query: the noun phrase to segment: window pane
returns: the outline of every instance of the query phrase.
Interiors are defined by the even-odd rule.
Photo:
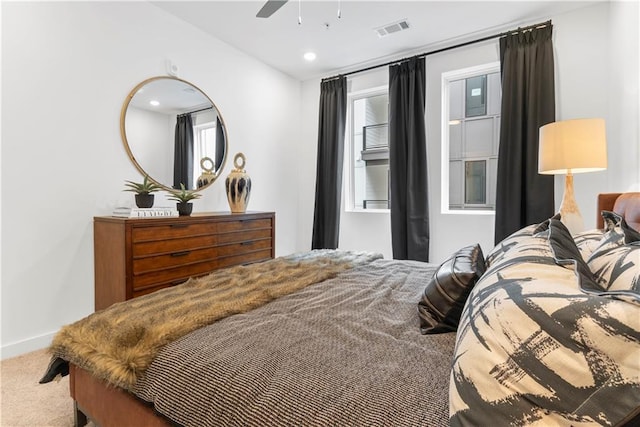
[[[479,76],[473,77],[466,79],[465,106],[466,117],[472,117],[486,114],[486,75]]]
[[[350,139],[353,154],[352,173],[353,181],[351,188],[353,195],[353,208],[360,209],[388,209],[388,157],[389,153],[388,134],[388,95],[385,89],[384,93],[378,92],[373,92],[368,96],[351,100],[351,109],[352,125]]]
[[[492,117],[469,120],[464,122],[465,132],[463,156],[468,158],[489,156],[493,154],[494,130],[493,125],[494,121]]]
[[[449,200],[450,208],[459,208],[463,204],[462,199],[462,161],[450,161],[449,166]]]
[[[486,204],[486,161],[482,160],[477,161],[465,161],[465,204]]]
[[[458,80],[450,83],[449,87],[450,95],[449,104],[450,108],[449,115],[449,121],[463,119],[463,106],[464,96],[463,94],[464,80]]]
[[[389,144],[388,143],[388,126],[385,122],[385,124],[368,125],[363,127],[364,141],[364,150],[379,148],[387,148]]]

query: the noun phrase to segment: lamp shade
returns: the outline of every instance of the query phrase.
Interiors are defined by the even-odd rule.
[[[606,135],[604,119],[592,118],[590,119],[578,119],[555,122],[542,126],[539,131],[539,155],[538,170],[540,174],[558,174],[592,172],[607,169]]]

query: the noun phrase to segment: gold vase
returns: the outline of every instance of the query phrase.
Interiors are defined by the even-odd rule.
[[[235,168],[230,172],[225,181],[226,192],[229,205],[232,213],[243,213],[246,211],[249,200],[251,189],[251,179],[244,169],[246,161],[245,157],[243,153],[237,153],[234,158],[234,164]]]

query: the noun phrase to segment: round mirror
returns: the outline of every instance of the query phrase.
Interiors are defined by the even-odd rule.
[[[213,183],[223,169],[227,152],[227,133],[221,114],[209,97],[198,88],[189,82],[169,76],[160,76],[148,79],[137,85],[129,94],[123,105],[120,122],[122,139],[127,153],[139,171],[166,189],[180,189],[182,184],[186,189],[197,190],[205,188]]]

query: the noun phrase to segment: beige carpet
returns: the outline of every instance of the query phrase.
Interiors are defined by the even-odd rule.
[[[29,426],[34,427],[57,426],[73,426],[73,402],[69,395],[69,381],[68,376],[59,381],[46,384],[39,384],[38,382],[46,370],[50,358],[44,349],[17,357],[4,360],[0,362],[0,377],[1,399],[0,426],[6,427]]]

